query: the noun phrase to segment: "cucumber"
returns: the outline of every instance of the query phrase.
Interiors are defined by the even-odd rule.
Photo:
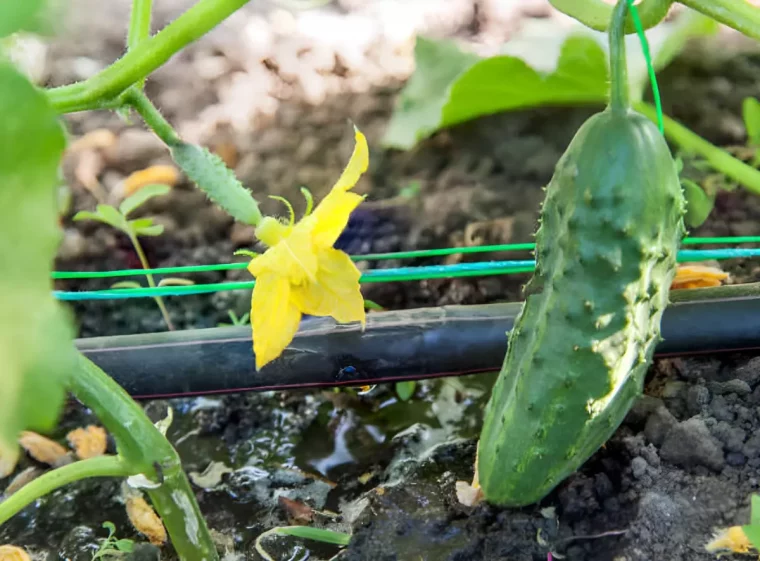
[[[522,506],[538,502],[585,462],[613,434],[643,389],[644,378],[660,336],[660,323],[676,268],[676,255],[685,231],[683,221],[686,206],[675,162],[661,133],[651,121],[629,108],[623,37],[627,1],[619,0],[610,29],[611,63],[611,103],[604,111],[589,118],[577,132],[561,159],[547,188],[536,238],[536,272],[526,287],[526,300],[509,337],[508,351],[488,405],[479,444],[477,471],[484,498],[495,505]]]

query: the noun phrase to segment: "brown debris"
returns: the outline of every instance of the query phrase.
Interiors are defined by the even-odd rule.
[[[0,545],[0,561],[31,561],[29,554],[25,550],[15,546],[9,545]]]
[[[124,181],[123,190],[124,196],[129,196],[135,193],[145,186],[153,184],[162,184],[174,187],[180,179],[179,171],[173,166],[169,165],[156,165],[131,173]]]
[[[81,459],[86,459],[104,455],[107,447],[107,432],[100,426],[90,425],[85,428],[78,428],[68,433],[66,437],[69,443],[75,451],[77,456]]]
[[[729,279],[729,274],[723,271],[718,268],[700,265],[682,265],[677,268],[677,273],[671,285],[671,290],[682,289],[689,289],[721,286],[723,280]]]
[[[290,524],[301,525],[305,525],[311,522],[314,517],[314,510],[309,506],[301,502],[281,496],[278,499],[279,505],[285,510]]]
[[[158,546],[162,546],[166,543],[167,537],[166,531],[161,520],[152,508],[142,496],[138,495],[132,495],[126,498],[126,508],[129,519],[135,529],[147,537],[151,544]]]
[[[4,494],[7,497],[13,494],[25,485],[38,477],[44,473],[44,470],[36,467],[29,467],[16,475],[6,488]]]
[[[40,462],[55,467],[69,463],[71,460],[68,450],[56,442],[46,437],[30,431],[23,431],[19,439],[19,443],[27,452],[31,457]]]

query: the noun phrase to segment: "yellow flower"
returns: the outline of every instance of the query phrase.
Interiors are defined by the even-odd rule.
[[[251,302],[251,320],[253,335],[253,348],[258,369],[278,357],[291,342],[297,331],[302,315],[330,316],[340,323],[359,321],[364,326],[366,320],[364,304],[359,285],[360,272],[345,252],[334,249],[333,245],[347,225],[350,214],[365,198],[349,191],[368,168],[368,147],[364,135],[355,129],[356,146],[349,162],[336,184],[312,213],[308,208],[305,216],[296,224],[291,213],[290,225],[271,217],[265,217],[256,229],[257,238],[268,246],[267,252],[251,260],[248,269],[256,279]]]

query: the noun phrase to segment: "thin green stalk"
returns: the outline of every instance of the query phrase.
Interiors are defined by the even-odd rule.
[[[146,271],[150,271],[150,265],[137,236],[130,231],[129,236],[130,240],[136,252],[142,266]],[[174,331],[175,329],[167,309],[163,300],[160,296],[155,296],[154,299],[158,306],[165,322],[170,331]],[[156,284],[152,274],[146,273],[146,278],[150,288],[156,288]]]
[[[550,0],[550,4],[556,9],[577,20],[592,29],[603,32],[608,30],[613,12],[613,7],[602,0]],[[644,30],[653,27],[663,20],[674,0],[643,0],[637,7]],[[636,30],[632,18],[628,17],[625,28],[625,34],[633,34]],[[704,0],[708,2],[713,0]]]
[[[133,0],[127,40],[127,46],[128,50],[132,50],[138,46],[141,42],[150,36],[152,11],[152,0]]]
[[[760,194],[760,171],[731,156],[728,152],[717,147],[671,118],[663,115],[664,135],[686,152],[698,155],[703,158],[717,171],[740,184],[745,188],[753,193]],[[635,109],[656,123],[657,116],[655,108],[645,102],[640,102],[635,105]]]
[[[678,0],[684,5],[712,18],[717,21],[739,31],[749,37],[760,40],[760,8],[754,6],[747,0]]]
[[[0,503],[0,526],[34,501],[68,484],[81,480],[93,477],[126,477],[133,474],[120,456],[100,456],[75,462],[49,471],[25,485]]]
[[[197,3],[155,35],[143,41],[137,46],[111,65],[85,81],[51,89],[46,92],[53,107],[60,113],[67,113],[113,106],[115,98],[131,86],[147,76],[166,62],[177,52],[190,43],[200,38],[249,1],[247,0],[199,0]]]
[[[627,0],[618,0],[612,15],[609,32],[610,68],[610,109],[614,112],[627,112],[630,107],[625,44],[625,23],[628,12]]]
[[[147,491],[171,538],[172,543],[180,559],[199,561],[219,561],[217,552],[181,464],[179,456],[171,444],[152,423],[143,410],[119,385],[96,365],[81,354],[79,354],[79,367],[73,374],[69,381],[71,391],[82,403],[96,414],[106,428],[114,437],[120,454],[131,473],[141,473],[153,481],[162,482],[159,487]]]
[[[136,88],[132,87],[122,97],[124,103],[130,106],[138,112],[148,127],[168,146],[172,146],[182,142],[180,138],[170,124],[142,91]]]
[[[133,0],[127,39],[127,50],[130,51],[137,47],[141,42],[150,37],[151,31],[152,9],[152,0]],[[142,78],[134,87],[142,91],[146,78]]]

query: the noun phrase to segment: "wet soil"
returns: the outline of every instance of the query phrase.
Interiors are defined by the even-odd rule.
[[[290,538],[269,538],[265,545],[274,559],[404,560],[546,560],[548,554],[574,561],[713,560],[703,547],[717,528],[748,522],[749,497],[760,486],[760,359],[746,354],[658,360],[649,373],[646,393],[608,444],[540,504],[520,509],[460,505],[455,497],[455,481],[471,479],[478,433],[493,374],[419,383],[410,402],[399,401],[392,386],[381,386],[362,396],[351,390],[234,395],[222,398],[148,402],[145,408],[158,420],[171,405],[176,419],[169,433],[191,474],[202,509],[228,559],[260,559],[253,542],[265,530],[294,521],[280,496],[308,504],[311,524],[353,533],[345,550]],[[356,215],[341,243],[351,253],[530,241],[544,185],[576,129],[596,108],[547,108],[486,117],[437,134],[408,153],[383,150],[378,146],[399,90],[409,70],[410,42],[379,33],[365,44],[358,61],[345,46],[308,33],[270,5],[248,8],[241,16],[174,59],[148,82],[148,92],[186,137],[226,153],[239,178],[263,201],[265,194],[285,195],[300,210],[298,188],[306,184],[319,199],[340,173],[353,145],[345,120],[356,122],[368,137],[372,153],[370,170],[356,189],[370,200]],[[158,559],[160,553],[129,525],[115,480],[90,480],[67,487],[37,502],[0,528],[0,541],[26,546],[36,559],[90,560],[106,519],[115,522],[118,535],[141,542],[138,559]],[[666,112],[719,145],[743,144],[746,136],[739,117],[742,98],[755,94],[760,77],[760,55],[751,52],[720,59],[693,50],[679,57],[660,77]],[[254,247],[253,232],[234,224],[190,185],[182,182],[168,196],[152,201],[144,210],[167,227],[164,236],[144,240],[152,266],[229,262],[235,249]],[[75,210],[92,209],[98,201],[84,185],[81,157],[71,156],[65,171],[74,198],[63,220],[65,234],[56,266],[58,270],[103,270],[139,266],[126,239],[103,226],[70,221]],[[82,78],[120,54],[123,30],[107,22],[126,21],[122,3],[107,4],[71,24],[70,32],[53,42],[43,80],[53,85]],[[390,309],[517,300],[526,277],[514,276],[367,285],[366,297]],[[74,136],[105,127],[118,135],[115,145],[91,158],[107,200],[116,198],[125,175],[152,164],[170,162],[163,148],[138,126],[104,113],[82,113],[68,118]],[[505,13],[481,9],[491,3],[456,1],[446,9],[426,7],[438,18],[420,17],[419,29],[476,43],[497,40],[521,17],[543,16],[543,12]],[[164,330],[162,319],[152,300],[117,300],[73,304],[81,337]],[[177,328],[206,328],[227,320],[227,310],[245,313],[250,295],[244,291],[166,300]],[[760,235],[760,202],[743,191],[720,193],[714,214],[694,235]],[[359,25],[374,2],[339,2],[335,19]],[[736,283],[757,280],[760,269],[749,259],[723,263]],[[61,441],[69,428],[97,421],[86,411],[71,403],[56,435]],[[197,283],[247,279],[246,271],[195,274]],[[56,287],[69,290],[106,288],[105,281],[64,281]],[[159,3],[159,23],[177,14],[183,2]],[[215,461],[228,467],[220,477],[197,478]],[[420,190],[417,198],[397,198],[412,183]],[[252,26],[258,31],[252,40],[231,39]],[[266,201],[265,212],[280,211],[275,201]],[[174,559],[170,546],[164,547],[160,559]],[[388,260],[370,266],[395,266],[402,263]],[[437,260],[416,260],[404,264],[441,263]]]

